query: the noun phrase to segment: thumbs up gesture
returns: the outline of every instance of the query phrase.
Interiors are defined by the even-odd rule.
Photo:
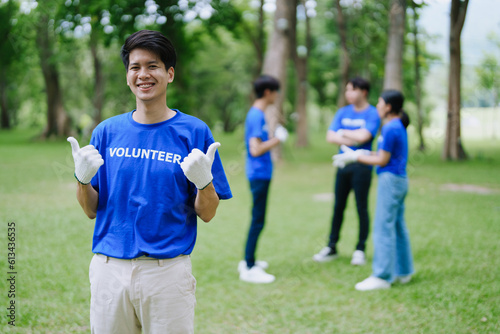
[[[214,159],[215,153],[217,149],[221,144],[218,142],[214,142],[216,143],[211,144],[206,154],[205,154],[197,148],[193,149],[180,165],[180,166],[188,180],[195,184],[196,187],[201,190],[205,188],[212,182],[213,178],[211,171]]]
[[[68,137],[67,140],[71,144],[72,150],[72,154],[74,159],[75,167],[75,178],[82,184],[89,184],[91,180],[97,172],[100,166],[104,165],[104,161],[98,151],[93,145],[88,145],[80,149],[79,145],[77,141],[74,137]]]

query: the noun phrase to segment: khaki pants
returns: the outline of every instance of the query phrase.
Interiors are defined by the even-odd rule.
[[[89,272],[91,288],[91,302],[90,313],[91,333],[100,334],[138,334],[142,332],[146,334],[157,334],[176,333],[183,334],[194,333],[194,310],[196,302],[195,295],[196,281],[192,274],[190,256],[180,256],[176,258],[162,260],[145,257],[129,260],[124,260],[96,254],[91,261]]]

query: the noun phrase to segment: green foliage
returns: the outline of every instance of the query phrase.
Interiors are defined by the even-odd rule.
[[[152,11],[152,3],[141,0],[52,1],[43,1],[29,14],[19,13],[17,7],[11,15],[17,23],[12,29],[12,39],[16,56],[5,66],[9,83],[7,93],[17,124],[21,126],[42,125],[46,111],[46,99],[35,42],[38,21],[41,14],[49,14],[54,34],[54,61],[60,69],[64,106],[77,128],[95,113],[93,104],[95,80],[91,47],[95,45],[104,70],[104,118],[134,109],[135,100],[125,83],[125,72],[119,56],[120,48],[127,36],[138,29],[150,29],[159,30],[171,39],[178,53],[175,81],[169,86],[168,105],[201,118],[212,126],[219,126],[226,131],[231,131],[242,122],[250,103],[251,88],[250,83],[260,71],[258,64],[258,9],[245,0],[230,1],[211,0],[213,11],[209,18],[201,18],[200,12],[188,18],[200,5],[192,1],[181,3],[177,0],[156,0]],[[382,87],[387,39],[389,1],[366,0],[342,3],[347,25],[348,47],[351,58],[351,77],[359,75],[371,80],[372,88],[369,100],[374,105]],[[339,78],[339,41],[334,2],[319,1],[316,8],[317,16],[311,19],[312,43],[308,61],[310,85],[308,107],[311,112],[336,108]],[[289,82],[284,108],[287,119],[292,117],[295,107],[295,75],[292,64],[288,64]],[[409,102],[414,100],[412,84],[414,79],[412,53],[406,53],[404,65],[404,90]],[[426,74],[432,56],[425,49],[426,35],[423,31],[420,39],[422,76]],[[271,14],[265,14],[265,30],[268,34],[273,25]],[[30,85],[23,85],[18,78],[29,78]],[[2,57],[13,53],[2,51]],[[8,5],[2,4],[0,10],[5,10]],[[303,32],[299,28],[298,35],[303,38]]]
[[[347,48],[349,53],[350,63],[349,77],[360,76],[370,81],[371,87],[369,99],[374,105],[382,88],[383,80],[385,56],[389,23],[388,16],[389,1],[368,0],[361,2],[357,2],[357,5],[351,4],[342,8],[346,23],[347,39]],[[335,19],[337,11],[334,7],[334,1],[318,3],[318,12],[322,14],[321,20],[313,20],[313,50],[311,50],[310,67],[310,80],[311,84],[318,94],[318,104],[336,106],[339,78],[340,74],[338,70],[339,64],[340,41],[337,23]]]

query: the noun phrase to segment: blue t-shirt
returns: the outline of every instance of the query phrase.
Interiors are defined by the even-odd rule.
[[[406,176],[406,168],[408,157],[408,141],[406,129],[399,118],[392,120],[382,127],[381,134],[378,139],[378,149],[380,149],[390,153],[391,155],[390,159],[386,166],[377,166],[377,174],[388,172],[401,176]]]
[[[259,138],[263,143],[269,139],[268,132],[268,127],[266,123],[263,111],[255,107],[252,107],[247,114],[245,125],[245,139],[247,151],[246,169],[246,173],[249,180],[253,180],[257,179],[264,180],[271,180],[273,168],[270,151],[267,152],[260,156],[256,157],[251,156],[249,146],[250,138]]]
[[[348,105],[339,109],[336,114],[330,125],[329,130],[336,131],[343,129],[351,130],[364,129],[368,130],[372,136],[371,140],[359,146],[351,146],[350,148],[354,150],[361,149],[371,150],[373,140],[377,133],[380,126],[380,119],[377,110],[374,106],[370,105],[365,110],[359,111],[354,111],[354,105]],[[343,153],[341,149],[339,153]]]
[[[186,177],[179,165],[194,147],[206,152],[214,140],[207,124],[198,119],[175,110],[177,115],[163,122],[152,124],[140,124],[133,120],[132,115],[134,111],[107,119],[98,125],[93,132],[91,142],[102,155],[104,162],[91,182],[92,186],[99,192],[99,198],[93,240],[92,252],[128,260],[144,255],[157,258],[173,258],[182,254],[187,255],[191,253],[194,247],[197,233],[197,216],[194,210],[194,201],[198,190]],[[232,195],[218,153],[216,153],[212,169],[213,181],[218,196],[222,199],[230,199]]]

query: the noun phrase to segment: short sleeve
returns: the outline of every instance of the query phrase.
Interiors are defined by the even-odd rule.
[[[370,113],[369,117],[366,120],[366,128],[371,134],[374,139],[377,134],[378,130],[380,126],[381,121],[379,116],[375,108],[373,108]]]
[[[257,113],[253,113],[249,115],[249,119],[247,125],[247,138],[253,138],[255,137],[260,139],[263,140],[263,114],[262,116]]]
[[[232,194],[230,188],[222,163],[218,150],[217,150],[214,157],[214,161],[212,167],[212,171],[213,181],[214,187],[219,198],[223,200],[232,198]],[[205,152],[207,152],[208,148],[211,144],[215,142],[209,131],[210,138],[207,139],[205,143]]]
[[[99,127],[92,132],[92,135],[90,141],[90,145],[93,145],[101,154],[104,158],[104,156],[100,150],[101,146],[101,137],[99,134]],[[96,174],[91,180],[91,184],[94,189],[99,192],[99,179],[100,171],[99,173],[100,167]]]
[[[391,128],[388,128],[383,135],[383,140],[381,144],[380,149],[393,154],[394,150],[396,141],[396,134],[397,134],[395,130]]]
[[[335,115],[328,129],[336,132],[337,131],[341,129],[341,120],[343,116],[343,109],[339,109]]]

